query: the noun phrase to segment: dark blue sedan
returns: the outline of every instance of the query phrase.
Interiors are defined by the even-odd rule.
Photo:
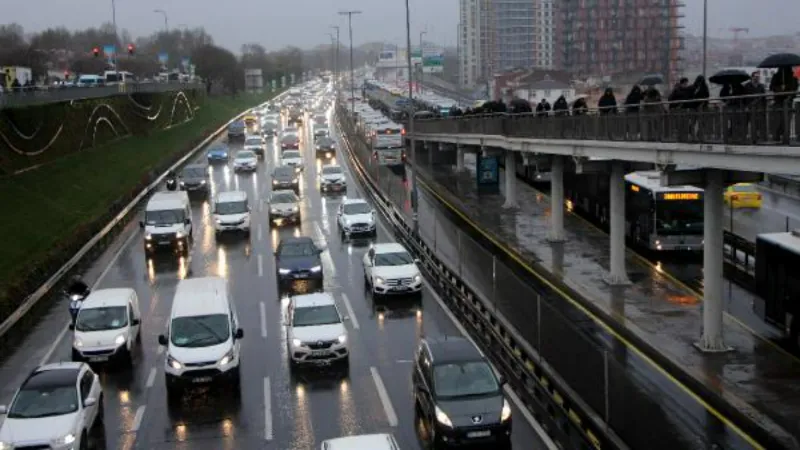
[[[211,148],[207,153],[207,159],[209,163],[215,163],[222,162],[227,163],[229,160],[229,150],[227,146],[222,145],[218,145]]]

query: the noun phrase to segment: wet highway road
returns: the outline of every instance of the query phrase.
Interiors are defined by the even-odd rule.
[[[335,213],[341,197],[320,195],[315,185],[319,164],[306,149],[310,137],[306,128],[302,146],[307,171],[302,175],[302,225],[269,230],[265,200],[270,190],[270,173],[279,150],[271,143],[256,173],[235,175],[229,167],[217,166],[212,169],[212,192],[239,189],[248,193],[253,210],[253,229],[250,238],[233,236],[215,240],[208,201],[201,199],[194,201],[195,243],[188,260],[165,255],[146,261],[142,245],[143,235],[134,221],[84,276],[98,288],[133,287],[139,295],[142,313],[142,347],[137,353],[133,369],[100,369],[105,393],[105,425],[108,448],[175,449],[240,449],[244,448],[317,449],[322,440],[345,435],[376,432],[393,432],[403,449],[422,449],[414,421],[410,382],[412,353],[420,336],[453,335],[460,331],[427,288],[420,302],[379,305],[364,291],[361,259],[369,243],[343,243],[336,228]],[[241,399],[224,392],[197,391],[186,396],[178,408],[167,407],[163,368],[165,350],[157,345],[157,336],[165,330],[176,286],[180,278],[219,275],[227,278],[245,333],[242,345],[242,376]],[[289,374],[282,316],[287,301],[276,294],[273,250],[282,236],[306,234],[327,247],[323,257],[326,290],[333,294],[346,317],[352,354],[349,375],[310,372],[296,377]],[[57,302],[19,347],[4,354],[0,368],[0,402],[7,403],[25,376],[39,363],[66,360],[70,357],[71,337],[65,327],[68,316],[65,302]],[[546,448],[518,408],[514,405],[515,426],[512,438],[516,449]],[[390,241],[385,226],[379,224],[378,241]],[[349,176],[348,196],[361,196]]]
[[[762,205],[760,209],[741,208],[732,210],[726,206],[724,226],[726,230],[731,231],[751,242],[755,242],[756,236],[763,233],[785,232],[800,227],[800,199],[775,191],[764,189],[759,189],[762,196]],[[731,224],[731,217],[734,218]]]

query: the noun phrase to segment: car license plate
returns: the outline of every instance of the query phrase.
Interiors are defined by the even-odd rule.
[[[89,360],[91,362],[105,362],[109,360],[109,357],[107,356],[93,356],[95,357],[90,357]]]
[[[486,430],[484,431],[478,431],[468,432],[467,435],[468,438],[481,438],[488,437],[492,434],[490,430]]]
[[[409,288],[405,286],[399,286],[394,288],[395,291],[407,291]]]
[[[312,350],[311,353],[312,356],[327,356],[331,353],[329,351],[325,350]]]
[[[206,383],[210,382],[212,378],[209,376],[205,376],[207,377],[198,377],[193,379],[192,381],[195,383]]]
[[[159,245],[169,245],[170,243],[170,241],[166,240],[168,241],[159,241]]]
[[[294,274],[294,278],[297,279],[303,279],[304,277],[304,275],[302,274]]]

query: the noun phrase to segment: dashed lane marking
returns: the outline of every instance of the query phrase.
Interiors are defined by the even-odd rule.
[[[358,321],[353,309],[350,301],[346,293],[341,293],[341,297],[346,309],[351,323],[354,329],[357,330],[360,328]]]
[[[261,327],[261,334],[263,338],[267,338],[267,328],[266,313],[265,304],[263,301],[259,303]]]
[[[156,367],[152,367],[150,371],[146,382],[146,386],[147,388],[151,388],[154,384],[155,378],[157,372]]]
[[[392,427],[396,427],[398,423],[397,415],[394,409],[387,391],[377,367],[370,367],[371,374],[387,417],[388,424]]]
[[[258,275],[259,277],[263,277],[263,257],[260,253],[257,257]]]
[[[272,416],[271,393],[270,378],[265,376],[264,381],[264,398],[265,420],[265,440],[270,441],[273,439],[273,420]]]
[[[146,408],[146,405],[141,405],[137,409],[132,427],[132,432],[137,432],[139,429],[141,425]]]

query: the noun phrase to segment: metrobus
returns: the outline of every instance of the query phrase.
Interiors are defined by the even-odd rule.
[[[800,229],[789,232],[759,234],[756,238],[755,282],[757,295],[754,299],[753,306],[754,312],[766,322],[776,326],[785,333],[789,330],[791,323],[790,317],[794,318],[795,308],[793,304],[800,299],[800,279],[797,275],[797,269],[800,265]]]
[[[389,123],[374,128],[372,132],[371,141],[372,152],[379,165],[386,166],[402,166],[404,163],[404,154],[403,137],[405,130],[401,125],[393,123]]]
[[[655,251],[684,251],[697,252],[703,250],[704,228],[704,190],[693,186],[679,186],[667,187],[661,186],[661,173],[657,171],[632,172],[625,176],[625,235],[630,244]],[[576,209],[604,228],[608,228],[610,212],[610,202],[609,175],[605,173],[577,174],[565,172],[564,179],[565,195],[569,208]]]

